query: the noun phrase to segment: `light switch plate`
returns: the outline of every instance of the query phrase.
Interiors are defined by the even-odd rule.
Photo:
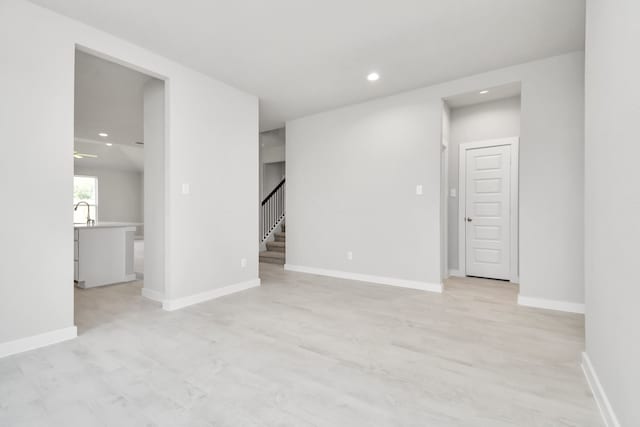
[[[247,260],[246,258],[242,258],[240,262],[240,264],[241,268],[245,268],[247,265]]]
[[[451,188],[450,191],[450,197],[454,198],[457,197],[457,189],[455,188]]]
[[[416,195],[422,195],[423,193],[423,186],[419,184],[417,185],[416,186]]]
[[[350,251],[348,251],[346,255],[347,259],[348,260],[352,260],[353,258],[353,253]]]
[[[182,186],[182,194],[185,195],[190,194],[190,184],[186,183],[183,183]]]

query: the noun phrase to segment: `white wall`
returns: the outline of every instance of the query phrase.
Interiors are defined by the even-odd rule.
[[[264,163],[269,163],[285,161],[285,156],[286,134],[285,128],[281,128],[274,130],[260,133],[261,156]]]
[[[450,269],[459,269],[458,221],[459,201],[457,194],[459,194],[459,147],[460,143],[517,136],[520,136],[520,97],[518,96],[469,106],[451,109],[450,120],[449,167],[448,171],[449,189],[456,189],[456,197],[448,197],[448,257]]]
[[[276,162],[274,163],[268,163],[264,164],[264,171],[263,198],[267,196],[282,180],[285,175],[285,162]]]
[[[165,83],[157,79],[153,79],[146,83],[143,89],[143,123],[145,147],[144,152],[144,201],[145,209],[144,213],[145,233],[144,256],[144,294],[152,293],[158,296],[164,295],[166,281],[165,268],[166,240],[167,236],[166,225],[167,221],[165,215],[161,214],[166,208],[166,192],[167,172],[165,167],[167,158],[166,153],[166,136],[167,126],[165,114],[166,108],[166,90]]]
[[[142,189],[143,173],[136,171],[130,171],[114,169],[75,166],[75,175],[81,175],[96,176],[98,179],[98,221],[125,222],[143,222],[143,194]]]
[[[51,27],[38,25],[43,15],[49,15],[28,4],[3,1],[0,5],[0,80],[0,139],[2,146],[0,161],[0,192],[3,196],[3,206],[0,212],[0,254],[0,343],[41,333],[73,326],[73,242],[72,238],[73,174],[73,69],[74,53],[72,41],[68,47],[60,43],[60,35],[50,33]]]
[[[0,255],[0,343],[73,326],[73,246],[72,217],[74,58],[76,44],[135,66],[140,70],[167,79],[167,112],[170,120],[166,144],[166,258],[166,297],[173,298],[187,296],[231,284],[258,279],[258,208],[258,100],[195,71],[117,38],[22,0],[0,1],[0,94],[0,139],[3,143],[3,154],[0,158],[0,191],[9,207],[21,205],[21,209],[1,208]],[[191,195],[181,196],[182,183],[191,183]],[[240,266],[241,257],[249,260],[246,269]],[[16,177],[21,177],[21,185],[16,185]]]
[[[586,351],[621,426],[628,427],[640,425],[639,385],[640,381],[640,281],[638,277],[637,265],[639,253],[640,227],[637,217],[640,210],[640,169],[637,164],[640,153],[638,122],[640,115],[640,58],[638,54],[640,3],[636,0],[587,0],[586,74],[586,294]]]
[[[438,85],[298,119],[287,123],[287,264],[396,278],[432,283],[441,281],[440,155],[443,98],[458,94],[519,81],[522,85],[520,236],[521,256],[520,295],[562,301],[583,302],[583,107],[583,52],[564,55],[494,71]],[[424,196],[415,196],[415,184],[423,184]],[[353,261],[347,262],[345,252],[353,250]]]
[[[259,158],[259,178],[260,198],[259,202],[274,188],[265,183],[266,170],[265,165],[275,163],[281,163],[285,161],[286,132],[284,127],[277,129],[260,133],[259,138],[260,143]]]
[[[408,93],[287,122],[287,264],[292,265],[410,280],[431,284],[440,284],[440,147],[442,104],[440,98],[424,99],[415,93]],[[415,196],[416,183],[423,185],[424,196]],[[353,252],[353,261],[346,260],[347,251]]]

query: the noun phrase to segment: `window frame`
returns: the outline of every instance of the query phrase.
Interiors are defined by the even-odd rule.
[[[94,209],[95,215],[91,219],[97,222],[99,213],[99,181],[98,177],[94,175],[74,174],[74,193],[75,191],[75,177],[82,178],[92,178],[95,184],[94,187],[94,204],[88,204]],[[75,196],[73,202],[73,208],[76,204]],[[81,224],[85,222],[80,223],[76,223],[74,218],[74,224]]]

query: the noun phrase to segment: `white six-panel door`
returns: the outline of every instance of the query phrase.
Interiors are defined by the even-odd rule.
[[[511,279],[511,211],[511,145],[465,149],[465,209],[463,213],[464,221],[466,264],[466,275],[507,280]]]

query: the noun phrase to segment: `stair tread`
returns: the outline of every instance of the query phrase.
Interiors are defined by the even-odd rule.
[[[274,264],[277,265],[283,265],[285,264],[285,260],[284,259],[274,258],[261,258],[260,261],[260,263]]]
[[[264,251],[259,253],[260,257],[271,258],[278,258],[283,259],[285,258],[285,254],[284,252],[270,251]]]
[[[265,244],[268,246],[285,247],[286,243],[282,241],[270,241]]]

